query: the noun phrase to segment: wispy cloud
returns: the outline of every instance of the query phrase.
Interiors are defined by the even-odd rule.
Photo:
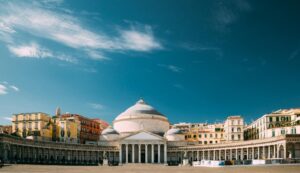
[[[6,81],[2,81],[4,82],[0,82],[0,95],[4,95],[10,93],[8,92],[13,91],[17,92],[21,90],[16,86],[15,85],[11,85]]]
[[[76,51],[80,51],[89,57],[94,60],[99,60],[108,59],[104,56],[105,52],[134,51],[147,52],[158,49],[162,49],[162,45],[154,35],[151,26],[145,25],[142,27],[136,27],[132,26],[128,29],[116,29],[115,32],[106,33],[100,30],[95,31],[86,27],[87,25],[70,13],[65,10],[58,10],[63,1],[47,0],[41,2],[37,1],[24,3],[15,1],[2,2],[0,9],[0,30],[2,34],[2,41],[9,43],[9,49],[15,55],[21,57],[30,57],[41,58],[58,56],[49,48],[45,49],[34,45],[18,46],[25,40],[20,37],[21,32],[29,35],[29,40],[36,38],[36,37],[50,40],[59,43],[60,45],[70,47]],[[50,8],[46,4],[50,3],[56,4]],[[61,60],[66,60],[63,58],[57,58]]]
[[[89,103],[89,106],[93,108],[93,109],[100,110],[104,109],[105,108],[104,105],[97,103]]]
[[[152,28],[149,26],[145,26],[144,31],[144,32],[139,31],[135,29],[129,30],[125,30],[121,31],[121,40],[123,41],[122,46],[123,44],[123,49],[128,49],[138,51],[149,51],[155,49],[160,49],[162,48],[161,44],[157,41],[156,41],[154,36],[153,35]]]
[[[219,47],[205,46],[200,45],[196,43],[189,43],[185,42],[185,43],[180,44],[181,47],[187,49],[187,50],[196,51],[221,51],[221,49]]]
[[[8,46],[9,49],[11,53],[12,53],[18,57],[22,57],[37,58],[42,58],[51,57],[53,56],[52,53],[47,50],[41,48],[36,44],[30,44],[30,45],[12,46]]]
[[[12,85],[9,87],[18,92],[19,90],[19,88],[13,85]]]
[[[4,95],[7,94],[7,87],[5,85],[1,84],[0,85],[0,95]]]
[[[10,117],[3,117],[4,120],[8,121],[12,121],[12,118]]]
[[[48,49],[42,48],[37,44],[36,43],[32,43],[30,44],[24,44],[19,46],[13,45],[9,45],[8,47],[10,52],[16,56],[18,57],[27,58],[55,58],[60,60],[69,62],[74,63],[78,62],[77,61],[75,58],[62,54],[54,53]]]
[[[158,66],[165,68],[173,72],[178,73],[182,72],[183,69],[177,66],[173,65],[158,64]]]
[[[247,0],[229,0],[227,1],[216,1],[213,12],[214,24],[215,28],[220,31],[224,32],[225,31],[229,31],[229,26],[235,22],[239,19],[241,14],[245,12],[248,12],[252,10],[252,8],[250,4]]]

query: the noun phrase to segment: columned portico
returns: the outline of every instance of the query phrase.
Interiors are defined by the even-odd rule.
[[[141,131],[141,132],[128,136],[124,138],[120,141],[120,153],[119,158],[121,161],[125,157],[126,163],[161,163],[161,157],[163,154],[163,163],[167,163],[167,147],[166,140],[162,137],[155,134],[153,134],[149,132]],[[125,146],[126,152],[125,151],[125,156],[122,155],[122,150],[123,146]],[[164,147],[162,153],[161,146],[162,144]],[[129,149],[130,146],[130,151]]]

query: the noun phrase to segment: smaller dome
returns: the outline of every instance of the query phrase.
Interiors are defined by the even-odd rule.
[[[118,135],[119,134],[116,130],[109,126],[109,127],[102,131],[101,135],[106,135],[117,134]]]
[[[172,135],[183,134],[183,132],[179,129],[171,128],[173,129],[169,129],[166,133],[166,135]]]

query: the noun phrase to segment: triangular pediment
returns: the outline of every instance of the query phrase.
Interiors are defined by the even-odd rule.
[[[144,131],[140,131],[140,132],[133,134],[123,138],[122,140],[125,141],[137,141],[141,140],[145,141],[149,140],[150,141],[163,141],[164,139],[164,138],[158,135],[148,132]]]

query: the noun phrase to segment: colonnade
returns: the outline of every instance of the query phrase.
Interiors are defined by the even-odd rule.
[[[119,156],[119,160],[123,163],[167,163],[167,144],[139,144],[141,143],[136,144],[132,143],[134,144],[121,144],[120,147]]]
[[[238,160],[271,159],[285,159],[293,156],[293,150],[287,150],[286,143],[278,143],[280,144],[262,145],[257,146],[237,147],[233,146],[229,148],[202,148],[197,149],[197,148],[192,150],[186,149],[179,151],[172,151],[168,153],[168,160],[173,161],[177,161],[181,162],[184,159],[189,159],[190,161],[211,160]],[[298,149],[300,146],[300,144],[298,144]]]

